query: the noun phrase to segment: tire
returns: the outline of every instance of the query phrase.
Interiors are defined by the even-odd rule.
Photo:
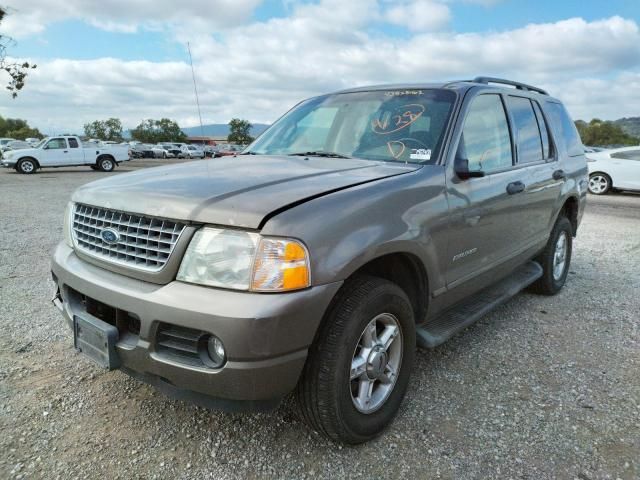
[[[29,158],[22,158],[16,165],[16,169],[19,173],[26,174],[32,174],[36,173],[38,166],[37,162],[33,159]]]
[[[334,441],[349,444],[358,444],[376,437],[394,418],[406,393],[416,349],[414,314],[410,302],[403,290],[387,280],[368,276],[357,276],[345,283],[329,308],[310,351],[295,394],[300,414],[309,426]],[[386,335],[394,331],[396,335],[390,335],[385,355],[381,344]],[[373,336],[367,335],[372,325],[376,326],[377,335]],[[396,375],[392,374],[389,366],[396,367]],[[361,364],[354,368],[359,359]]]
[[[97,162],[97,166],[100,171],[107,172],[112,172],[115,168],[115,162],[112,158],[108,157],[100,157]]]
[[[543,275],[531,286],[531,290],[536,293],[547,295],[555,295],[561,290],[565,283],[570,264],[572,251],[572,227],[570,221],[564,216],[560,216],[556,222],[544,250],[535,260],[543,267]],[[563,239],[564,237],[564,254],[561,256],[560,250]]]
[[[607,174],[598,172],[590,175],[589,179],[588,190],[591,193],[595,195],[603,195],[607,193],[611,190],[612,185],[611,178]]]

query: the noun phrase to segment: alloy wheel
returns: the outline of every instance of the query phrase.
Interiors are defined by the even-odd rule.
[[[369,322],[361,334],[353,355],[350,370],[350,387],[352,402],[358,411],[365,414],[370,414],[382,407],[392,392],[397,380],[403,356],[403,345],[401,328],[398,319],[393,315],[386,312],[377,316]]]

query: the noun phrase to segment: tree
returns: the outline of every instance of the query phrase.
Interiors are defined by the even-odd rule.
[[[20,119],[4,118],[0,116],[0,136],[22,140],[26,138],[42,138],[43,136],[37,128],[31,128],[25,120]]]
[[[123,137],[123,130],[121,122],[118,118],[110,118],[103,121],[101,119],[84,125],[84,132],[87,137],[101,139],[99,140],[121,141]]]
[[[167,118],[163,118],[159,120],[150,119],[144,120],[134,129],[130,131],[133,139],[146,143],[171,142],[182,142],[186,141],[187,137],[176,122]]]
[[[0,69],[9,75],[9,81],[7,87],[13,98],[17,97],[19,91],[24,87],[26,78],[30,69],[34,69],[38,66],[25,61],[21,63],[8,61],[6,60],[7,48],[14,45],[16,43],[11,38],[0,34]],[[0,7],[0,23],[6,15],[4,8]]]
[[[243,145],[251,143],[254,139],[250,134],[250,131],[252,128],[250,121],[234,118],[228,123],[230,132],[227,138],[228,142]]]
[[[588,123],[578,119],[575,123],[583,143],[583,144],[593,146],[635,145],[640,144],[640,139],[625,133],[622,128],[610,121],[605,121],[595,118]]]

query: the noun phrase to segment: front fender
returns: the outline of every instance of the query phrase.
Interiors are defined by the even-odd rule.
[[[261,232],[266,235],[278,235],[300,238],[310,251],[312,282],[317,285],[344,280],[373,259],[392,253],[410,253],[423,263],[432,290],[444,287],[444,276],[446,241],[448,222],[448,207],[445,194],[444,169],[438,166],[425,166],[419,170],[353,187],[323,196],[297,206],[279,214],[268,221]]]

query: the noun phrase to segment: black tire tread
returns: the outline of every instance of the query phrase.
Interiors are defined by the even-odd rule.
[[[332,374],[336,368],[336,355],[330,354],[342,348],[343,335],[352,314],[371,292],[382,287],[388,288],[390,286],[409,303],[404,291],[391,282],[377,277],[358,275],[348,280],[335,297],[326,314],[325,319],[309,352],[308,359],[295,392],[296,402],[299,414],[312,428],[335,441],[344,442],[346,438],[353,438],[354,433],[346,430],[337,415],[337,400],[330,389]],[[360,443],[363,439],[347,443]],[[318,352],[330,352],[322,355]]]
[[[549,237],[549,239],[543,251],[535,259],[543,268],[543,275],[529,287],[530,292],[545,295],[555,295],[563,287],[557,288],[554,283],[552,268],[553,258],[557,236],[561,230],[565,230],[568,235],[568,240],[569,258],[566,260],[570,263],[572,250],[572,224],[566,216],[560,215],[557,219]],[[569,269],[569,263],[565,268]]]

